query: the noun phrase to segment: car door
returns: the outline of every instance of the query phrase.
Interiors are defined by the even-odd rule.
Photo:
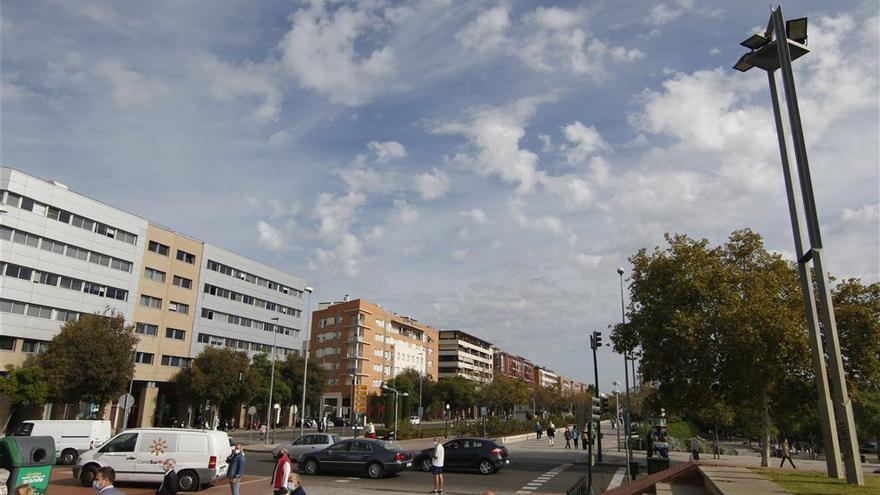
[[[453,440],[444,444],[444,468],[450,468],[461,467],[461,460],[462,440]]]
[[[338,472],[345,469],[344,467],[347,460],[346,455],[351,446],[351,442],[341,442],[321,452],[319,459],[321,470],[334,471]]]
[[[99,450],[101,465],[112,467],[116,473],[118,479],[122,481],[134,481],[136,474],[136,461],[137,459],[136,450],[139,434],[134,432],[129,432],[118,435],[107,443]]]
[[[349,451],[343,454],[345,460],[343,465],[346,472],[358,472],[365,471],[367,463],[370,459],[373,453],[372,446],[367,442],[358,441],[354,442],[351,442]]]
[[[479,464],[480,452],[483,445],[482,441],[474,439],[465,439],[462,443],[462,447],[459,452],[460,464],[463,467],[470,469],[477,468]]]
[[[291,459],[295,460],[302,454],[310,450],[311,444],[312,439],[313,435],[303,435],[294,441],[288,448],[288,454]]]
[[[176,457],[177,447],[177,434],[169,432],[142,432],[140,436],[136,453],[135,480],[137,481],[161,483],[164,476],[163,464],[166,459]]]

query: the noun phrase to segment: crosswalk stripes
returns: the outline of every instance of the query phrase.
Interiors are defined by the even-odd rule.
[[[537,477],[525,485],[515,492],[518,495],[529,495],[540,488],[545,483],[546,483],[563,471],[574,464],[569,463],[565,463],[554,468]]]
[[[610,482],[607,488],[609,490],[615,488],[619,486],[623,483],[626,473],[626,469],[622,467],[617,469]]]

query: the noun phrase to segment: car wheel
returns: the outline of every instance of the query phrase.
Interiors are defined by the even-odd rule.
[[[426,472],[430,472],[432,467],[432,463],[430,459],[426,458],[421,461],[421,467],[422,471]]]
[[[319,467],[318,463],[316,459],[311,458],[306,461],[304,465],[304,472],[309,475],[314,475],[318,473]]]
[[[480,473],[486,475],[492,474],[495,472],[495,468],[494,464],[490,461],[485,459],[480,462],[479,467]]]
[[[197,474],[193,471],[187,470],[188,471],[183,471],[178,474],[178,486],[180,490],[185,491],[197,491],[200,487],[199,479]]]
[[[66,449],[62,451],[59,459],[62,464],[67,465],[71,465],[75,464],[78,457],[78,452],[74,449]]]
[[[80,482],[83,487],[90,487],[95,478],[96,473],[96,469],[92,466],[88,466],[83,468],[80,474]]]
[[[382,465],[377,462],[373,462],[367,466],[367,472],[369,477],[373,479],[378,479],[384,477],[384,469]]]

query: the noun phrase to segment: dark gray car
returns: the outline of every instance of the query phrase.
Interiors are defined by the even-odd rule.
[[[373,479],[380,478],[386,475],[398,473],[412,466],[412,456],[410,452],[401,450],[395,443],[371,439],[344,440],[320,451],[301,455],[298,459],[299,472],[311,475],[322,473],[336,473],[365,474]]]
[[[277,459],[280,454],[281,448],[287,448],[290,458],[295,461],[302,454],[314,451],[318,451],[330,446],[340,441],[339,437],[335,435],[326,433],[309,433],[300,436],[290,444],[281,444],[273,449],[273,456]]]

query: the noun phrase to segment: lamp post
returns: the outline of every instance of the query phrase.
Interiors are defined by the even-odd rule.
[[[396,441],[398,433],[397,431],[398,427],[398,398],[400,394],[407,398],[409,394],[405,392],[401,394],[397,389],[388,386],[383,384],[382,387],[383,390],[387,390],[393,392],[395,397],[394,402],[394,425],[393,436]]]
[[[626,391],[626,408],[624,422],[625,444],[624,448],[626,457],[627,467],[627,483],[632,479],[632,475],[630,463],[631,458],[630,441],[631,419],[631,408],[629,382],[629,375],[628,352],[624,348],[625,389]],[[625,313],[624,296],[623,279],[624,269],[620,266],[617,270],[620,282],[621,306],[621,312],[622,324],[625,324]]]
[[[448,438],[448,418],[449,416],[450,406],[447,402],[447,404],[445,404],[445,412],[444,417],[445,421],[444,430],[444,438]]]
[[[304,289],[307,294],[306,332],[305,341],[303,380],[303,388],[301,408],[301,430],[300,434],[304,435],[305,419],[305,406],[307,387],[307,379],[310,339],[311,309],[310,310],[311,295],[314,290],[310,287],[305,287]]]
[[[267,427],[271,431],[272,437],[271,443],[274,443],[275,430],[271,418],[273,401],[274,381],[275,358],[276,352],[278,329],[277,323],[279,320],[278,316],[270,319],[273,323],[273,341],[271,361],[269,400],[267,406]]]
[[[841,478],[841,456],[845,468],[847,483],[864,485],[864,477],[859,456],[854,417],[845,379],[827,271],[824,267],[824,252],[791,62],[807,53],[807,18],[785,21],[781,7],[773,8],[766,32],[752,36],[740,44],[751,50],[737,61],[733,69],[745,72],[756,66],[767,73],[795,248],[798,265],[802,296],[808,328],[818,398],[819,414],[826,454],[826,464],[828,475],[833,478]],[[809,247],[805,252],[801,231],[801,221],[795,194],[786,135],[786,123],[790,129]],[[779,89],[774,75],[778,68],[781,73],[788,118],[785,123],[781,111]],[[829,387],[824,354],[827,354],[832,387]],[[827,341],[823,348],[819,329]]]

